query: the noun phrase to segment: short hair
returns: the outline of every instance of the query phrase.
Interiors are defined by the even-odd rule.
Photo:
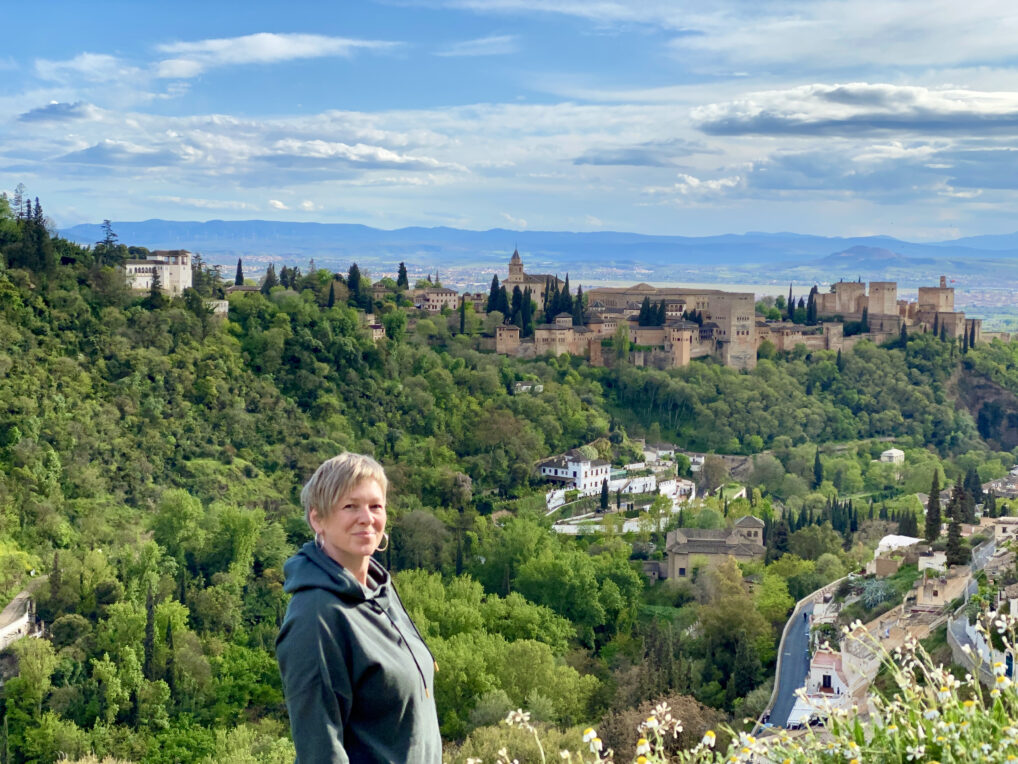
[[[354,489],[357,485],[366,480],[375,480],[381,488],[384,500],[387,493],[388,481],[383,468],[376,460],[367,455],[345,452],[334,457],[321,464],[303,488],[300,496],[306,520],[310,526],[310,514],[313,508],[321,519],[326,519],[331,515],[334,506],[343,495]]]

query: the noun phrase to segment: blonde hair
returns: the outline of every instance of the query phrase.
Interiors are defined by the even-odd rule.
[[[331,515],[334,507],[341,497],[366,480],[375,480],[381,489],[384,500],[387,493],[388,481],[383,468],[377,461],[367,455],[345,452],[322,463],[301,490],[301,502],[305,512],[305,518],[310,526],[310,511],[315,510],[319,518],[326,519]]]

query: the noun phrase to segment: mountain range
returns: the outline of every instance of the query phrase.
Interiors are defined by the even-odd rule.
[[[270,260],[301,263],[313,258],[319,266],[345,270],[353,260],[366,267],[389,269],[402,260],[421,269],[441,268],[446,271],[502,269],[513,249],[519,250],[529,271],[570,272],[584,279],[627,279],[639,274],[639,280],[735,281],[749,277],[759,281],[763,265],[769,278],[832,281],[842,278],[926,283],[943,272],[962,283],[1002,285],[1018,282],[1018,234],[975,236],[940,242],[910,242],[886,236],[830,237],[783,232],[773,233],[754,232],[697,237],[650,235],[612,231],[596,232],[518,231],[503,229],[479,231],[443,227],[384,230],[356,224],[286,222],[261,220],[235,221],[172,221],[155,219],[137,222],[113,222],[113,228],[122,243],[156,249],[185,248],[202,254],[206,261],[229,266],[240,256],[253,265]],[[60,231],[67,238],[87,245],[103,238],[99,224],[81,224]]]

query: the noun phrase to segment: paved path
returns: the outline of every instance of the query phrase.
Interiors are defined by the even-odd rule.
[[[795,692],[805,685],[809,665],[808,646],[809,622],[802,614],[813,614],[813,604],[808,604],[802,608],[802,613],[794,616],[798,621],[790,625],[787,638],[781,648],[782,652],[780,672],[776,677],[778,691],[771,713],[770,722],[775,726],[784,727],[795,703],[796,697]]]

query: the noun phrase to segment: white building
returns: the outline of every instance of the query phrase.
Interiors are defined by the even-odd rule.
[[[444,307],[453,310],[459,308],[460,294],[454,290],[440,287],[435,287],[414,291],[414,303],[416,307],[430,313],[440,313]]]
[[[569,487],[577,489],[584,494],[592,494],[600,490],[603,482],[609,480],[610,474],[610,463],[603,460],[587,458],[581,451],[574,449],[560,456],[554,457],[540,464],[539,469],[540,474],[547,479],[565,482]]]
[[[882,452],[880,456],[880,462],[894,464],[904,464],[904,453],[902,450],[895,448],[891,448]]]
[[[160,250],[151,252],[146,259],[135,259],[127,260],[124,265],[127,279],[132,290],[149,291],[157,276],[161,290],[171,296],[180,296],[185,289],[192,287],[191,254],[188,250]]]

